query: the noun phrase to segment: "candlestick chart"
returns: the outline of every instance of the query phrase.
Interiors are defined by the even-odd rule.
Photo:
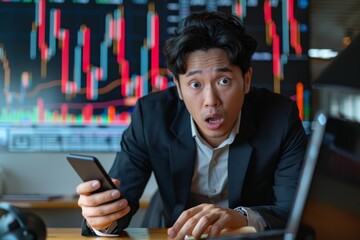
[[[29,149],[28,145],[43,145],[30,149],[50,151],[66,150],[73,146],[84,145],[85,135],[75,141],[73,132],[80,131],[84,135],[83,127],[93,128],[98,134],[94,139],[104,139],[90,146],[104,150],[100,146],[109,141],[114,143],[105,151],[117,149],[119,137],[130,121],[131,112],[137,99],[153,91],[161,90],[173,85],[172,79],[161,53],[161,49],[165,42],[172,34],[179,21],[194,11],[227,11],[238,15],[243,21],[246,29],[258,42],[258,47],[253,57],[253,85],[264,87],[293,98],[297,102],[302,120],[307,120],[309,116],[309,66],[307,54],[308,44],[308,0],[269,1],[242,0],[232,1],[226,0],[194,1],[100,0],[93,1],[87,0],[34,0],[0,0],[0,146],[14,142],[14,150]],[[110,138],[104,135],[119,132],[116,137]],[[54,142],[53,147],[47,147],[46,142]],[[31,133],[32,135],[21,133],[21,129]],[[66,138],[66,147],[57,147],[64,144]],[[119,129],[114,132],[111,128]]]

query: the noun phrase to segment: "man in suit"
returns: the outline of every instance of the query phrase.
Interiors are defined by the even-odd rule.
[[[173,73],[176,86],[163,91],[154,92],[138,100],[133,113],[131,124],[124,133],[121,142],[121,148],[109,173],[118,189],[92,194],[99,186],[99,181],[91,181],[80,184],[77,188],[79,196],[79,205],[82,209],[84,218],[83,235],[93,234],[100,235],[118,232],[127,227],[132,217],[139,207],[139,200],[152,172],[154,173],[163,205],[165,222],[170,239],[184,239],[185,234],[199,237],[206,232],[210,236],[218,236],[223,231],[238,229],[244,226],[252,226],[259,231],[267,229],[284,227],[293,199],[306,148],[307,140],[296,105],[291,99],[264,89],[251,88],[252,69],[249,64],[256,47],[256,41],[246,33],[239,19],[232,15],[205,12],[190,15],[178,27],[173,38],[169,39],[165,44],[164,51],[169,70]]]

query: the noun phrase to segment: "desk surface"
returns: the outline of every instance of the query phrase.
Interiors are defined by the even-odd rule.
[[[168,239],[167,230],[166,228],[128,228],[123,231],[119,237],[91,237],[91,239],[103,240],[112,240],[116,239],[125,240],[163,240]],[[54,239],[58,240],[71,239],[75,240],[84,239],[90,239],[81,235],[81,228],[47,228],[47,239]],[[255,228],[251,227],[244,227],[234,231],[227,232],[223,232],[220,236],[228,236],[236,234],[247,234],[256,232]]]
[[[71,196],[66,196],[58,198],[49,200],[7,200],[7,202],[17,207],[24,208],[32,208],[43,209],[64,208],[79,208],[76,198]]]
[[[54,209],[58,208],[75,209],[80,209],[77,202],[78,199],[74,197],[70,196],[66,196],[54,199],[45,201],[37,200],[9,200],[5,201],[17,207],[23,208],[40,209]],[[140,208],[146,208],[148,205],[148,201],[140,200]],[[2,201],[1,198],[0,201]]]
[[[161,240],[168,239],[166,228],[153,228],[149,229],[145,228],[127,228],[118,238],[110,237],[112,238],[99,237],[91,238],[91,239],[106,240],[106,239],[111,240],[117,239],[126,240],[130,239],[143,240]],[[81,228],[47,228],[47,239],[54,239],[58,240],[69,239],[75,240],[82,239],[90,239],[88,237],[81,236]]]

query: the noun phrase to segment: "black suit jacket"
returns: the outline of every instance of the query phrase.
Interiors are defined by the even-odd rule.
[[[258,211],[264,218],[270,228],[279,228],[284,227],[293,199],[306,148],[307,140],[301,121],[298,116],[298,110],[296,104],[288,98],[264,89],[253,89],[246,95],[242,111],[240,129],[239,133],[230,147],[228,163],[228,175],[229,207],[246,206]],[[165,90],[149,94],[138,101],[134,109],[130,126],[123,134],[121,144],[121,150],[117,155],[109,174],[121,181],[120,191],[123,197],[127,199],[132,209],[131,213],[118,221],[120,231],[128,226],[132,215],[138,210],[140,198],[152,172],[155,176],[164,207],[166,226],[172,226],[181,213],[191,205],[188,201],[196,154],[196,146],[195,141],[191,134],[190,116],[183,102],[178,97],[176,87]]]

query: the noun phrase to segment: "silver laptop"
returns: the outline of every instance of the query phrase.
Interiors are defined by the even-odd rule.
[[[290,213],[286,228],[282,230],[267,230],[258,233],[216,238],[217,240],[278,239],[290,240],[297,239],[360,239],[360,124],[329,116],[323,113],[318,113],[314,119],[310,138],[298,187],[292,209]]]

